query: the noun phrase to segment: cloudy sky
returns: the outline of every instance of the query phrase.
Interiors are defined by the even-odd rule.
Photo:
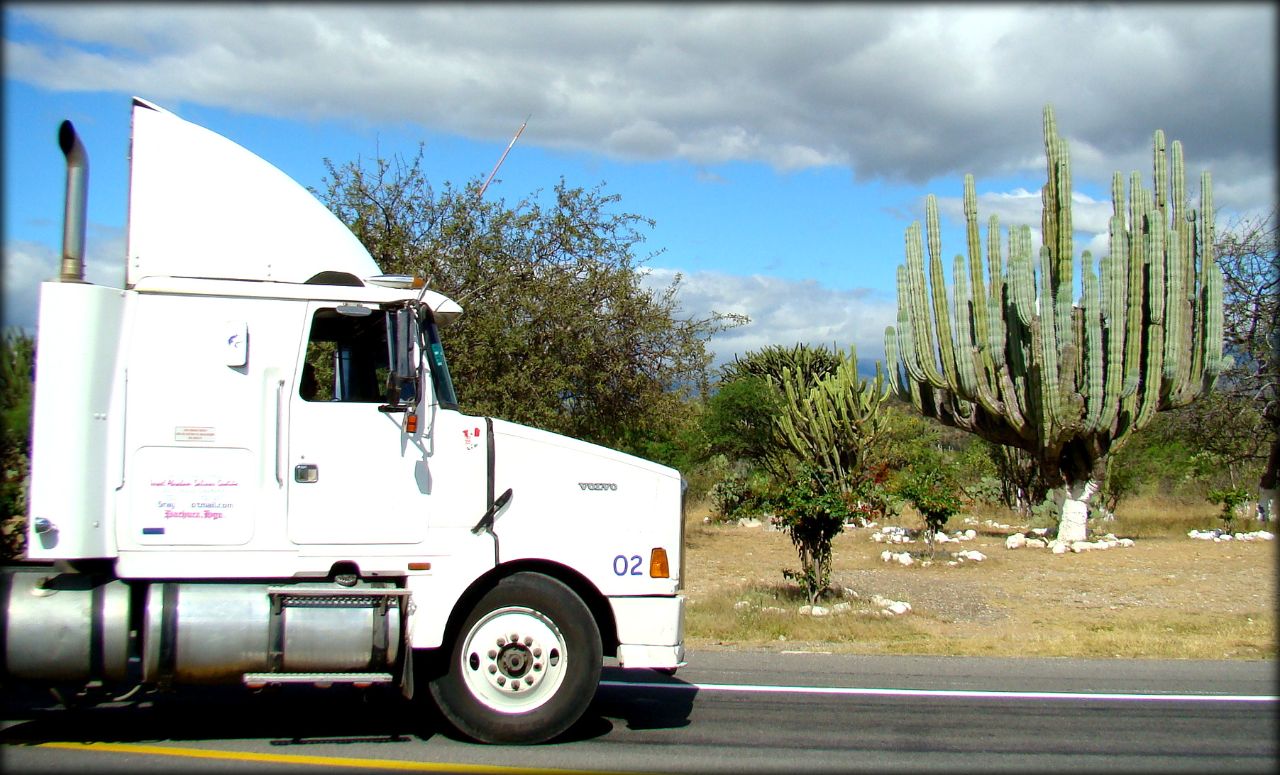
[[[654,284],[682,275],[685,313],[744,312],[753,322],[712,340],[719,361],[770,344],[857,345],[860,357],[882,358],[882,334],[895,310],[894,274],[908,224],[923,219],[925,194],[940,197],[947,257],[966,249],[956,220],[965,172],[976,176],[981,216],[1038,226],[1044,169],[1041,109],[1051,103],[1072,153],[1077,250],[1103,247],[1112,171],[1150,173],[1151,135],[1157,127],[1184,144],[1190,181],[1209,168],[1220,222],[1271,209],[1276,201],[1276,12],[1274,4],[785,4],[333,4],[6,4],[4,8],[4,324],[33,326],[35,285],[55,274],[61,241],[63,161],[54,139],[59,121],[69,117],[81,132],[90,156],[89,279],[119,285],[122,281],[130,97],[145,98],[248,147],[307,186],[320,186],[326,157],[337,163],[412,153],[425,142],[425,167],[435,184],[485,178],[524,119],[529,123],[485,197],[514,203],[560,181],[620,195],[620,209],[655,220],[642,247]]]

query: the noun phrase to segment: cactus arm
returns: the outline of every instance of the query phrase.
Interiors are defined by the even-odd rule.
[[[972,309],[973,333],[974,343],[984,360],[982,371],[986,370],[985,363],[990,357],[989,352],[991,348],[989,314],[987,299],[987,290],[983,281],[982,258],[982,246],[978,224],[977,199],[973,176],[965,175],[964,188],[964,207],[968,248],[968,264]],[[991,290],[995,292],[994,283]]]
[[[1145,293],[1146,240],[1142,233],[1146,223],[1150,193],[1143,188],[1140,176],[1135,172],[1131,175],[1129,194],[1129,214],[1130,230],[1128,234],[1126,262],[1128,268],[1124,364],[1124,383],[1122,394],[1123,425],[1119,432],[1132,425],[1138,414],[1142,351],[1145,342],[1142,327]]]
[[[930,288],[935,326],[936,339],[934,343],[938,349],[945,378],[945,386],[954,394],[958,389],[958,377],[955,360],[954,344],[946,295],[946,286],[941,255],[941,238],[936,197],[931,194],[926,197],[926,228],[929,254],[930,274]]]
[[[1110,402],[1104,388],[1106,354],[1103,343],[1103,319],[1098,281],[1092,269],[1092,263],[1087,252],[1083,261],[1083,286],[1082,315],[1084,335],[1082,339],[1084,352],[1082,360],[1085,372],[1083,384],[1086,407],[1083,430],[1088,433],[1097,433],[1101,428],[1105,405]]]
[[[1043,113],[1045,147],[1048,169],[1048,179],[1042,190],[1042,233],[1045,245],[1051,252],[1051,289],[1055,296],[1061,286],[1071,287],[1073,252],[1073,229],[1071,213],[1071,184],[1069,158],[1066,141],[1057,135],[1055,118],[1051,106],[1045,106]]]
[[[1210,172],[1206,171],[1201,174],[1201,198],[1199,240],[1201,255],[1201,269],[1205,276],[1205,333],[1203,340],[1205,351],[1204,363],[1205,367],[1201,390],[1206,393],[1210,391],[1225,364],[1222,353],[1223,341],[1223,274],[1217,263],[1215,226]]]
[[[963,396],[976,396],[978,389],[974,354],[975,346],[972,334],[973,328],[969,323],[974,311],[969,284],[965,274],[965,262],[963,256],[955,255],[953,267],[953,285],[956,340],[954,350],[958,390]]]
[[[1158,218],[1159,209],[1154,207],[1148,209],[1148,221],[1153,226],[1145,232],[1145,252],[1150,259],[1147,264],[1149,283],[1145,297],[1148,307],[1148,315],[1143,346],[1146,362],[1141,371],[1140,395],[1135,418],[1132,425],[1133,429],[1145,426],[1154,415],[1159,406],[1163,368],[1165,325],[1165,293],[1164,230]]]
[[[1184,362],[1190,360],[1190,353],[1186,350],[1191,346],[1190,323],[1185,317],[1187,312],[1183,287],[1185,278],[1181,269],[1179,232],[1175,229],[1168,229],[1165,233],[1165,264],[1164,345],[1162,357],[1162,395],[1169,399],[1177,393]]]
[[[924,275],[922,237],[919,223],[913,223],[908,229],[905,240],[907,264],[909,311],[916,362],[930,384],[937,388],[949,385],[947,379],[938,371],[934,345],[934,326],[925,302],[926,284]]]
[[[1006,329],[1004,320],[1006,300],[1003,278],[1003,259],[1001,251],[1000,232],[998,216],[992,215],[988,225],[988,253],[989,295],[987,301],[988,314],[987,355],[991,368],[997,373],[1004,368],[1006,360]]]
[[[928,380],[918,357],[919,350],[915,342],[914,326],[911,313],[911,288],[907,267],[900,265],[897,270],[898,285],[897,338],[900,346],[899,353],[909,379],[914,383]]]

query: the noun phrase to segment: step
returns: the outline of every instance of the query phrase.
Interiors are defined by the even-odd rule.
[[[316,672],[312,673],[247,673],[243,675],[243,683],[253,689],[270,684],[300,684],[307,683],[325,686],[337,683],[361,686],[391,683],[394,679],[391,673],[338,672],[334,673]]]
[[[355,588],[321,587],[279,586],[273,586],[266,589],[269,595],[283,594],[288,596],[305,597],[404,597],[411,595],[411,590],[400,588]]]

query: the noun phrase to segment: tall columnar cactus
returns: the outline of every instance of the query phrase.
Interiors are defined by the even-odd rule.
[[[1036,456],[1047,483],[1067,488],[1058,538],[1073,540],[1085,536],[1085,506],[1100,479],[1105,458],[1161,410],[1184,405],[1211,389],[1222,365],[1222,278],[1214,257],[1214,224],[1210,175],[1202,173],[1200,211],[1188,210],[1181,143],[1167,150],[1163,131],[1154,132],[1154,189],[1146,189],[1138,172],[1132,173],[1127,193],[1121,173],[1113,175],[1109,254],[1096,265],[1088,250],[1081,255],[1080,297],[1075,297],[1070,168],[1066,141],[1058,136],[1051,106],[1043,115],[1048,179],[1042,191],[1041,247],[1033,256],[1031,228],[1025,224],[1008,230],[1007,259],[1002,254],[998,219],[989,219],[985,279],[973,178],[967,174],[963,189],[969,256],[955,256],[950,305],[943,271],[936,199],[930,194],[925,205],[930,278],[926,281],[919,223],[906,230],[906,262],[897,268],[898,326],[886,328],[885,344],[891,386],[924,414],[997,443],[1025,449]]]
[[[835,371],[815,381],[808,375],[784,367],[780,380],[771,379],[782,391],[782,402],[775,423],[774,437],[777,444],[792,453],[795,459],[807,462],[846,492],[856,484],[865,467],[868,450],[884,425],[879,410],[889,394],[879,363],[874,380],[860,378],[857,373],[856,350],[851,349],[849,354],[841,359]],[[778,456],[773,462],[784,460],[787,456]]]

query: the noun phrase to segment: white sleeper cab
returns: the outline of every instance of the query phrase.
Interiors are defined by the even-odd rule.
[[[531,743],[551,739],[571,726],[592,702],[605,656],[625,667],[673,671],[683,664],[683,480],[676,470],[581,441],[459,410],[440,334],[462,308],[412,277],[384,275],[354,235],[311,194],[276,168],[229,140],[138,98],[133,101],[128,234],[123,289],[85,283],[83,253],[88,157],[70,122],[62,123],[58,140],[67,158],[67,206],[61,274],[40,287],[27,559],[0,574],[4,682],[151,688],[223,683],[257,687],[290,683],[425,686],[445,717],[465,735],[483,742]]]

